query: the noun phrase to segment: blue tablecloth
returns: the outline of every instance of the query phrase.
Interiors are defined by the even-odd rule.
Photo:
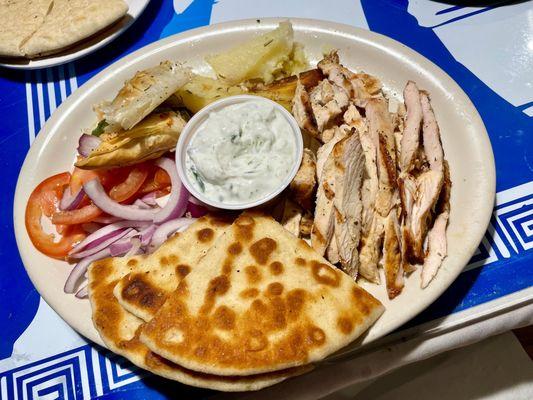
[[[281,16],[323,19],[354,25],[390,36],[421,53],[441,67],[456,80],[474,102],[488,130],[496,159],[497,177],[497,199],[490,226],[474,257],[453,285],[428,309],[408,324],[415,325],[486,303],[496,305],[504,296],[533,287],[533,25],[533,8],[530,2],[517,2],[499,7],[462,7],[430,1],[378,0],[299,1],[269,0],[178,0],[170,1],[152,0],[145,11],[126,33],[106,47],[82,59],[62,66],[32,71],[0,70],[0,163],[2,188],[0,195],[0,398],[91,398],[97,396],[114,398],[162,398],[168,397],[197,398],[208,396],[209,392],[190,388],[143,373],[121,358],[87,342],[68,327],[39,296],[27,276],[19,256],[14,237],[12,216],[13,196],[19,171],[29,146],[49,116],[66,97],[95,74],[119,58],[149,43],[178,32],[209,24],[236,19]]]

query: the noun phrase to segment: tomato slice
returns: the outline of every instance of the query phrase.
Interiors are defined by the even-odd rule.
[[[157,169],[154,176],[155,183],[156,181],[160,186],[165,187],[170,185],[171,181],[170,177],[166,171],[160,168],[157,168]]]
[[[109,195],[112,199],[118,202],[123,202],[129,199],[138,192],[148,176],[148,172],[147,168],[142,166],[138,166],[131,170],[128,175],[125,181],[115,186],[110,190]]]
[[[139,194],[147,194],[154,191],[162,191],[169,192],[168,189],[171,183],[170,178],[166,172],[160,168],[156,168],[155,172],[149,176],[139,190]]]
[[[25,217],[25,225],[31,241],[38,250],[51,257],[62,259],[65,257],[75,244],[82,240],[85,236],[79,227],[71,227],[63,230],[63,234],[58,241],[54,241],[54,235],[44,232],[41,223],[41,219],[43,215],[49,215],[56,207],[62,195],[65,186],[69,184],[70,178],[70,174],[67,172],[55,175],[46,179],[37,186],[31,194],[26,208]]]
[[[95,205],[91,203],[91,204],[85,206],[78,209],[67,211],[61,211],[57,212],[52,215],[52,224],[68,225],[72,225],[86,223],[92,221],[104,212]]]

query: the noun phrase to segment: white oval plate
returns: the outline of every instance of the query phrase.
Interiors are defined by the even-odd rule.
[[[319,61],[324,48],[338,48],[343,64],[353,69],[363,70],[380,78],[389,94],[397,99],[408,79],[416,81],[419,87],[429,91],[441,130],[443,144],[450,167],[453,184],[451,200],[451,213],[448,231],[449,254],[435,279],[426,290],[421,290],[419,272],[415,272],[408,278],[402,294],[392,301],[387,300],[384,285],[363,284],[367,289],[385,304],[386,311],[363,339],[347,347],[343,353],[381,337],[402,325],[426,308],[451,284],[467,263],[481,241],[490,219],[495,193],[495,171],[493,155],[489,139],[479,115],[470,100],[457,84],[443,71],[418,53],[391,39],[372,32],[334,23],[302,19],[292,19],[296,40],[303,43],[311,62]],[[89,302],[64,293],[63,286],[71,268],[68,264],[46,257],[34,248],[24,227],[24,212],[28,197],[37,184],[50,175],[71,169],[81,129],[93,123],[92,104],[108,98],[119,90],[123,83],[137,71],[153,66],[166,59],[183,61],[200,71],[206,71],[207,67],[203,59],[206,54],[219,52],[258,33],[274,28],[280,19],[265,19],[259,23],[255,20],[237,21],[193,30],[158,41],[123,58],[94,77],[67,99],[54,113],[45,125],[29,151],[20,174],[15,195],[14,222],[18,247],[29,276],[42,296],[64,320],[83,336],[103,345],[92,323]]]
[[[24,59],[17,59],[1,58],[0,66],[12,69],[20,69],[27,70],[51,67],[73,61],[91,53],[111,42],[128,29],[142,13],[151,0],[125,0],[129,8],[127,14],[116,23],[93,36],[87,40],[82,41],[70,48],[57,54],[53,54],[45,57],[32,60]]]

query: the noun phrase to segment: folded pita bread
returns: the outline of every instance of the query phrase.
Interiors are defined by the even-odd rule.
[[[134,315],[146,321],[150,320],[164,303],[168,294],[175,290],[178,284],[190,271],[195,269],[198,263],[227,227],[231,225],[232,220],[210,216],[204,216],[196,221],[185,231],[174,235],[152,254],[148,256],[134,259],[139,261],[133,270],[118,281],[114,289],[114,295],[122,306]],[[115,262],[123,264],[122,258],[117,258]]]
[[[140,329],[140,340],[153,352],[171,361],[198,372],[220,375],[247,375],[268,372],[303,365],[320,360],[349,343],[364,332],[385,311],[380,302],[356,284],[350,277],[331,265],[302,240],[295,237],[270,217],[248,212],[241,215],[214,244],[195,269],[183,279],[154,317]]]
[[[93,322],[106,346],[112,351],[125,357],[137,366],[169,379],[175,380],[188,385],[224,391],[235,391],[256,390],[272,385],[290,377],[301,374],[309,370],[304,368],[295,368],[272,373],[246,377],[218,376],[200,373],[188,370],[165,359],[153,353],[138,340],[139,329],[142,325],[143,321],[122,308],[113,294],[113,288],[118,281],[131,271],[134,263],[130,263],[128,258],[124,258],[124,262],[116,262],[117,258],[108,258],[94,263],[90,266],[88,274],[89,284],[89,298],[91,303]]]
[[[103,101],[95,107],[95,111],[112,126],[120,127],[125,130],[129,130],[142,120],[158,106],[166,100],[181,87],[190,81],[191,77],[191,73],[189,69],[184,67],[177,63],[171,62],[167,60],[154,67],[142,71],[138,71],[133,77],[126,82],[112,101]]]
[[[23,56],[31,58],[58,52],[102,30],[115,22],[126,14],[129,6],[122,0],[16,0],[3,0],[0,4],[0,56]]]

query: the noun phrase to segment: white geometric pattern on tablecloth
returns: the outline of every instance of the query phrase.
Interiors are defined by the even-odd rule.
[[[90,399],[113,391],[143,379],[149,373],[138,368],[125,359],[105,349],[96,349],[88,345],[20,367],[10,371],[0,374],[0,400],[7,399],[19,400],[34,399],[44,400],[55,399]]]
[[[504,258],[510,258],[512,254],[516,254],[533,249],[533,181],[525,184],[496,193],[496,200],[497,204],[495,208],[487,231],[479,247],[476,251],[470,262],[465,269],[466,270],[490,264]]]
[[[87,366],[87,354],[90,347],[86,347],[39,361],[16,369],[0,377],[0,390],[1,398],[18,400],[35,399],[88,399],[92,398],[89,372]]]

